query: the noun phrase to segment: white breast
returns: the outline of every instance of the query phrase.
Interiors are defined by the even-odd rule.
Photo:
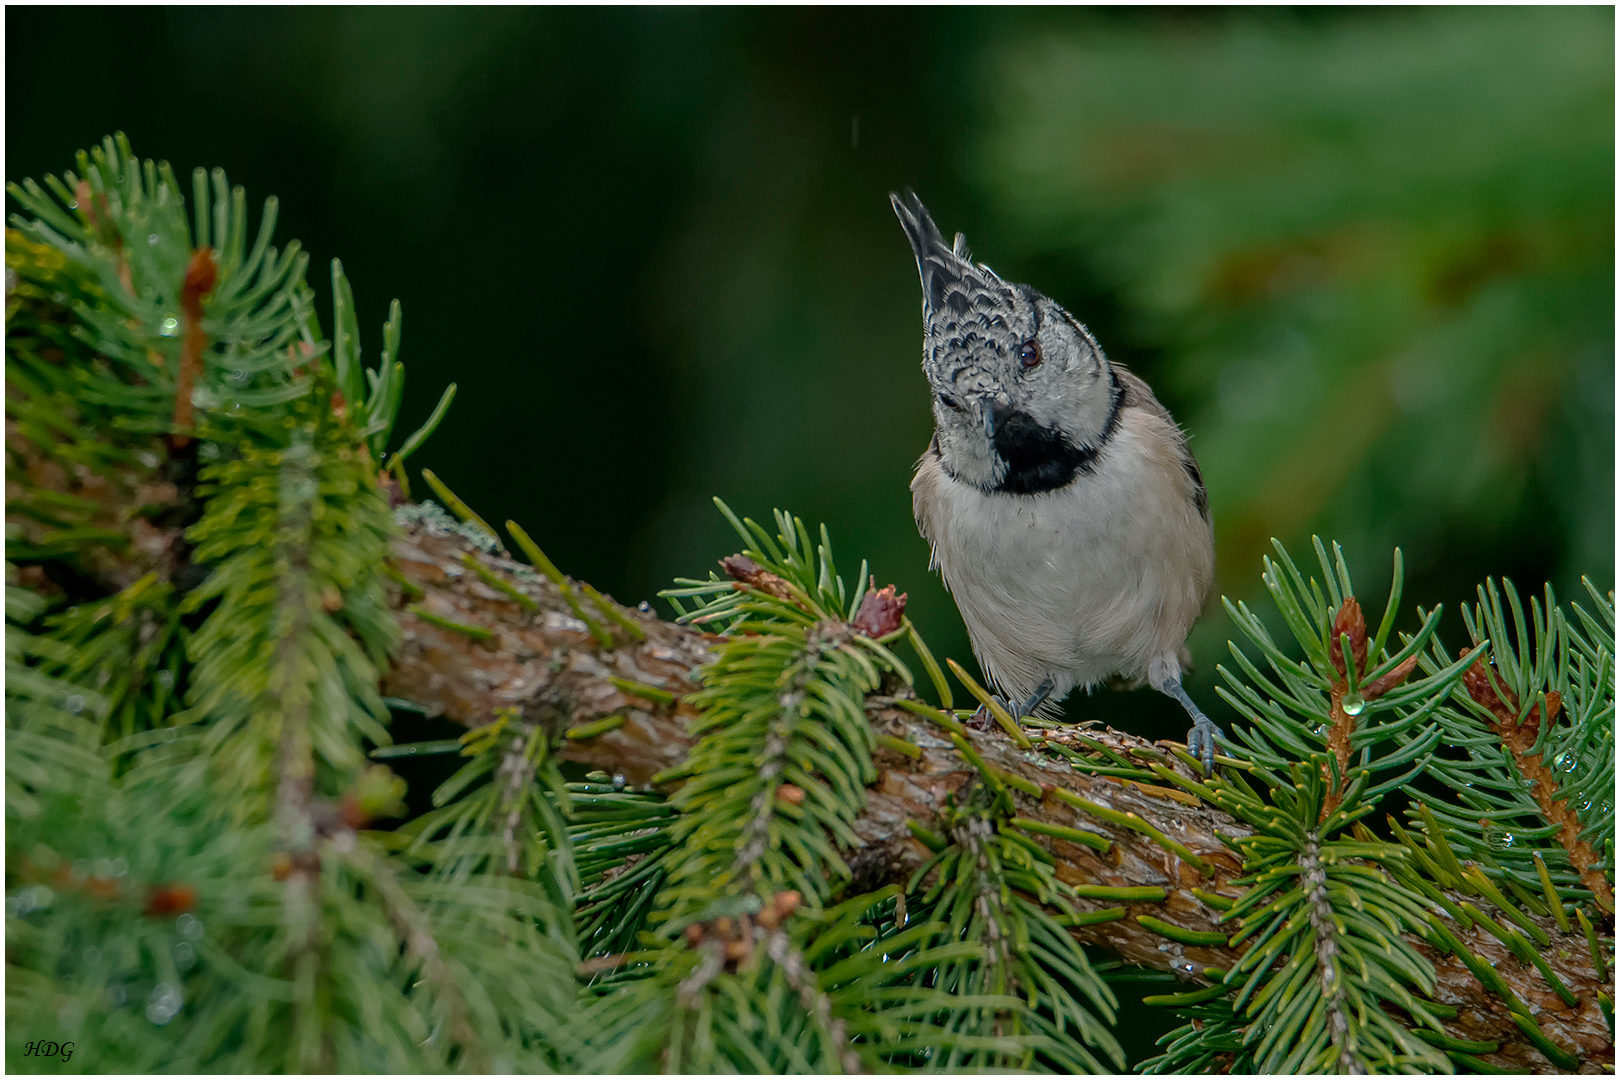
[[[932,452],[922,460],[912,484],[918,527],[933,546],[933,558],[958,604],[980,663],[1009,698],[1025,699],[1047,675],[1055,681],[1054,702],[1075,687],[1088,687],[1115,673],[1139,678],[1153,659],[1177,654],[1201,608],[1213,574],[1213,531],[1195,507],[1193,482],[1182,465],[1166,419],[1129,407],[1093,472],[1056,491],[1035,495],[988,494],[948,476]]]

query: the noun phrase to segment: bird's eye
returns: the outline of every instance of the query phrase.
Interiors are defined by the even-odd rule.
[[[1018,358],[1023,369],[1027,371],[1033,369],[1041,363],[1042,355],[1038,343],[1032,340],[1022,345],[1018,352]]]
[[[940,402],[954,411],[960,412],[963,411],[963,406],[956,398],[948,394],[942,393],[937,395]]]

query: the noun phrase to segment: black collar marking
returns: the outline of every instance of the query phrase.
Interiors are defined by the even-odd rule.
[[[1111,440],[1117,429],[1124,396],[1116,374],[1110,369],[1112,399],[1109,413],[1102,432],[1095,442],[1083,447],[1076,447],[1064,436],[1055,430],[1038,425],[1027,414],[1015,413],[996,432],[994,442],[997,453],[1008,465],[1007,473],[994,490],[1010,494],[1031,495],[1052,491],[1070,484],[1079,474],[1089,474],[1094,470],[1098,456]]]

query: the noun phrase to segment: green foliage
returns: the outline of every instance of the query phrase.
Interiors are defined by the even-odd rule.
[[[1354,600],[1341,550],[1335,545],[1331,572],[1325,569],[1326,594],[1313,578],[1309,586],[1283,548],[1277,545],[1281,563],[1265,558],[1262,579],[1305,657],[1305,664],[1289,659],[1277,646],[1259,618],[1243,603],[1225,602],[1233,621],[1261,650],[1274,676],[1268,679],[1236,645],[1231,652],[1244,678],[1219,669],[1229,685],[1219,692],[1235,708],[1250,717],[1256,728],[1234,730],[1247,747],[1246,758],[1273,768],[1328,749],[1335,738],[1337,717],[1352,717],[1344,760],[1334,757],[1330,767],[1369,781],[1362,797],[1374,799],[1411,781],[1423,768],[1440,735],[1437,724],[1418,729],[1472,656],[1414,682],[1399,674],[1432,638],[1441,616],[1438,608],[1426,614],[1421,629],[1393,654],[1386,649],[1400,599],[1402,563],[1397,551],[1392,591],[1381,623],[1371,641],[1352,624],[1360,615],[1337,617]],[[1352,655],[1379,658],[1378,663],[1344,663]],[[1367,692],[1382,681],[1397,683],[1383,692]],[[1318,557],[1325,568],[1330,564],[1318,540]]]
[[[1267,675],[1234,643],[1235,672],[1222,666],[1225,696],[1253,726],[1237,730],[1236,766],[1207,784],[1180,781],[1254,830],[1229,842],[1243,856],[1247,893],[1222,915],[1244,957],[1222,977],[1226,998],[1202,1002],[1187,1015],[1201,1022],[1166,1035],[1167,1052],[1144,1066],[1150,1072],[1191,1072],[1226,1054],[1236,1070],[1279,1072],[1434,1070],[1473,1064],[1487,1049],[1446,1032],[1448,1011],[1432,1004],[1435,971],[1413,940],[1456,954],[1499,995],[1544,1055],[1563,1068],[1576,1059],[1542,1035],[1529,1008],[1458,940],[1471,925],[1485,926],[1573,1006],[1573,996],[1537,953],[1550,939],[1528,916],[1555,913],[1560,935],[1575,946],[1579,905],[1594,901],[1612,915],[1612,808],[1568,801],[1614,785],[1613,768],[1612,603],[1587,586],[1600,615],[1577,609],[1574,623],[1548,598],[1531,606],[1532,640],[1517,596],[1508,593],[1515,634],[1511,638],[1495,584],[1480,588],[1481,605],[1465,619],[1475,645],[1454,660],[1436,635],[1440,610],[1424,611],[1418,632],[1390,640],[1402,583],[1400,552],[1382,625],[1369,635],[1341,552],[1316,544],[1323,581],[1303,576],[1280,544],[1262,577],[1305,659],[1281,650],[1246,604],[1227,606],[1270,669]],[[1407,794],[1407,829],[1391,818],[1382,837],[1367,822],[1395,792]],[[1578,701],[1566,722],[1529,720],[1549,692]],[[1538,762],[1547,752],[1567,753],[1574,781],[1559,786]],[[1494,920],[1469,900],[1453,904],[1442,890],[1459,891],[1497,912]],[[1597,853],[1580,838],[1609,840],[1606,856]],[[1504,721],[1500,702],[1516,702]]]
[[[265,790],[268,777],[286,769],[285,755],[314,756],[318,771],[330,770],[332,779],[316,786],[332,794],[354,783],[364,761],[359,739],[386,744],[386,711],[377,692],[379,669],[399,636],[383,597],[381,568],[392,526],[386,499],[377,489],[370,465],[329,410],[313,408],[311,395],[288,403],[288,441],[274,449],[245,446],[239,456],[200,469],[197,495],[207,501],[200,521],[188,531],[194,562],[213,568],[207,579],[186,597],[183,613],[213,610],[189,642],[192,715],[209,720],[210,754],[221,782],[239,790]]]
[[[688,617],[688,621],[725,625],[727,636],[705,672],[705,688],[687,701],[705,712],[692,728],[699,742],[679,772],[689,778],[672,801],[680,816],[672,827],[671,843],[696,854],[673,867],[667,898],[671,929],[678,930],[718,893],[752,890],[764,898],[788,888],[818,907],[851,872],[836,850],[860,845],[850,826],[865,804],[865,785],[877,777],[872,761],[873,739],[864,714],[864,701],[888,672],[909,684],[910,674],[882,643],[852,627],[861,596],[850,598],[836,573],[826,535],[815,550],[803,523],[779,513],[777,541],[756,524],[733,521],[751,559],[780,584],[778,596],[757,586],[739,593],[730,582],[687,587],[687,593],[719,595]],[[783,784],[797,790],[784,798]]]
[[[1073,889],[1055,878],[1052,855],[1009,823],[1015,812],[1008,790],[991,779],[991,786],[972,787],[966,799],[950,807],[943,821],[953,842],[945,845],[910,878],[917,918],[939,922],[938,942],[976,942],[981,951],[941,965],[932,984],[964,1000],[1016,994],[1027,1007],[1010,1011],[990,1007],[964,1008],[952,1027],[982,1039],[993,1034],[1035,1035],[1017,1065],[1062,1073],[1108,1073],[1123,1064],[1123,1052],[1106,1026],[1114,1017],[1115,996],[1047,906],[1072,911]],[[953,1047],[940,1066],[981,1070],[1000,1065],[999,1055],[972,1045]],[[919,888],[931,875],[933,884]]]
[[[685,622],[718,632],[698,690],[681,702],[697,742],[664,796],[595,774],[571,781],[554,750],[606,721],[561,731],[546,718],[505,710],[456,740],[390,748],[379,676],[401,636],[386,594],[391,482],[449,404],[387,457],[403,383],[396,304],[377,368],[364,369],[353,295],[335,266],[333,340],[323,339],[297,250],[270,247],[273,202],[250,246],[243,193],[199,171],[188,210],[171,173],[111,139],[64,178],[10,189],[27,211],[7,234],[8,562],[6,732],[8,1064],[22,1068],[28,1039],[76,1043],[72,1067],[93,1071],[1109,1071],[1120,1067],[1113,969],[1092,964],[1069,930],[1125,916],[1124,907],[1080,912],[1075,900],[1164,902],[1159,885],[1073,887],[1059,878],[1052,838],[1108,853],[1108,837],[1021,816],[1017,797],[1052,797],[1111,831],[1134,831],[1202,873],[1212,865],[1142,818],[989,766],[972,746],[939,667],[893,594],[838,575],[827,534],[779,512],[774,533],[721,507],[745,546],[706,581],[686,580],[668,594]],[[1292,642],[1279,642],[1246,604],[1228,606],[1249,644],[1233,649],[1222,692],[1243,717],[1214,778],[1172,768],[1191,759],[1140,747],[1127,756],[1089,737],[1033,740],[1008,718],[1022,752],[1119,780],[1175,783],[1236,819],[1245,893],[1223,911],[1229,936],[1140,915],[1171,952],[1196,943],[1240,950],[1231,970],[1202,969],[1211,986],[1155,999],[1187,1016],[1148,1070],[1324,1071],[1471,1068],[1496,1049],[1451,1032],[1422,943],[1459,958],[1554,1065],[1576,1061],[1539,1029],[1533,1010],[1464,943],[1489,932],[1573,1005],[1540,949],[1576,950],[1606,977],[1613,951],[1613,603],[1589,585],[1589,607],[1521,600],[1488,582],[1465,619],[1471,646],[1455,656],[1440,640],[1438,607],[1398,634],[1402,559],[1380,624],[1369,633],[1341,550],[1316,544],[1321,580],[1304,576],[1280,544],[1262,575]],[[907,882],[874,886],[853,853],[880,742],[866,715],[874,697],[935,721],[961,755],[967,779],[913,835],[933,853]],[[389,832],[370,819],[401,812],[404,783],[375,762],[406,751],[463,758],[424,815]],[[562,572],[511,522],[512,539],[563,596],[601,649],[644,631]],[[464,524],[428,503],[398,515],[498,551],[501,541],[435,477],[423,475]],[[948,711],[920,704],[893,644],[908,642]],[[474,559],[480,581],[532,610],[534,600]]]
[[[1577,604],[1570,607],[1573,618],[1556,606],[1550,588],[1542,600],[1531,596],[1529,613],[1509,585],[1506,610],[1495,582],[1488,582],[1479,589],[1479,605],[1463,611],[1471,638],[1492,643],[1490,668],[1471,673],[1470,681],[1453,689],[1450,702],[1435,713],[1445,746],[1459,751],[1432,763],[1429,773],[1454,791],[1453,799],[1428,805],[1440,833],[1432,838],[1449,846],[1461,858],[1474,859],[1497,884],[1542,897],[1541,862],[1562,895],[1585,900],[1593,896],[1570,861],[1572,840],[1590,845],[1593,857],[1612,866],[1614,746],[1613,681],[1614,632],[1612,603],[1586,583],[1596,617]],[[1430,668],[1450,662],[1438,641],[1427,661]],[[1428,823],[1412,810],[1408,827],[1422,835]],[[1437,865],[1442,881],[1452,877]]]
[[[189,634],[174,598],[174,586],[150,572],[105,602],[80,605],[47,617],[52,639],[64,645],[56,662],[42,657],[39,670],[58,672],[67,683],[99,687],[106,700],[104,733],[107,738],[127,737],[162,725],[181,704],[174,683],[176,672],[183,670]]]
[[[542,725],[504,710],[491,724],[472,730],[460,740],[460,751],[470,759],[433,793],[434,809],[398,829],[398,838],[412,840],[405,853],[421,859],[436,879],[459,883],[482,880],[490,875],[511,875],[544,883],[555,914],[553,927],[559,934],[559,944],[572,949],[572,936],[562,932],[563,919],[581,886],[572,862],[567,820],[572,814],[572,796],[550,752],[552,734]]]
[[[918,984],[930,969],[980,951],[976,944],[928,948],[919,946],[940,929],[926,922],[901,929],[893,920],[895,886],[800,916],[788,928],[766,934],[747,958],[734,965],[721,960],[714,941],[698,949],[665,949],[652,959],[650,975],[604,993],[585,1017],[593,1051],[580,1062],[587,1072],[625,1072],[661,1067],[679,1071],[830,1072],[883,1069],[899,1062],[923,1065],[944,1055],[989,1054],[1003,1061],[1018,1060],[1027,1041],[956,1031],[948,1018],[982,1009],[1013,1010],[1020,1001],[1003,995],[959,996]],[[734,918],[746,913],[746,905],[732,909]]]
[[[915,635],[899,613],[868,623],[862,606],[883,601],[877,591],[850,590],[836,572],[825,530],[818,546],[800,521],[778,513],[776,537],[722,507],[747,547],[726,564],[737,580],[686,581],[671,596],[707,600],[683,619],[726,629],[700,691],[684,703],[704,707],[697,746],[675,775],[690,778],[670,801],[594,782],[569,788],[576,816],[568,840],[585,886],[576,913],[594,972],[574,1065],[586,1071],[847,1071],[852,1069],[1002,1067],[1103,1071],[1120,1063],[1119,1049],[1105,1027],[1114,1000],[1071,938],[1038,903],[1066,892],[1033,844],[991,821],[1008,817],[1003,803],[965,803],[953,829],[965,867],[983,854],[992,870],[955,876],[943,865],[909,906],[897,885],[846,897],[851,874],[843,854],[859,843],[850,829],[875,773],[863,700],[884,685],[909,683],[910,673],[883,643]],[[1087,1045],[1103,1049],[1107,1066]]]
[[[1236,843],[1244,857],[1250,891],[1222,917],[1241,927],[1234,940],[1253,939],[1250,948],[1225,979],[1240,988],[1231,1006],[1250,1020],[1245,1049],[1258,1072],[1318,1072],[1432,1070],[1445,1067],[1445,1058],[1392,1018],[1382,1005],[1389,1002],[1438,1032],[1442,1027],[1412,991],[1433,995],[1434,969],[1403,935],[1426,926],[1421,899],[1403,891],[1379,868],[1406,855],[1398,845],[1322,838],[1338,834],[1354,816],[1340,808],[1322,818],[1327,785],[1320,768],[1296,765],[1290,770],[1293,787],[1273,787],[1271,803],[1216,800],[1258,829]],[[1373,808],[1354,787],[1345,800],[1365,813]]]
[[[574,1004],[570,921],[540,884],[503,872],[465,872],[453,857],[425,875],[364,827],[366,815],[397,808],[398,780],[366,766],[365,743],[388,743],[377,680],[399,633],[383,592],[382,566],[394,525],[376,471],[399,404],[398,307],[391,313],[381,370],[363,371],[348,286],[337,269],[339,348],[322,341],[298,246],[270,247],[275,201],[250,239],[243,191],[198,170],[189,208],[169,167],[137,160],[120,137],[79,158],[77,172],[8,189],[26,211],[7,234],[7,400],[9,453],[7,691],[8,1062],[17,1069],[28,1038],[76,1043],[72,1067],[97,1071],[546,1069],[556,1063],[549,1036]]]
[[[582,953],[592,956],[611,956],[633,950],[640,931],[648,926],[653,907],[668,876],[668,861],[658,855],[671,845],[670,829],[675,812],[662,795],[619,790],[607,783],[570,784],[571,819],[568,840],[583,884],[574,909]]]

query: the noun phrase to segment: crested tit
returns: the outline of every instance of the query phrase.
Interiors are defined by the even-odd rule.
[[[1005,282],[986,266],[972,262],[961,234],[949,245],[914,192],[890,198],[917,258],[923,293],[923,369],[932,393],[935,433],[911,483],[916,520],[966,624],[975,654],[1015,715],[1048,714],[1069,691],[1118,677],[1156,688],[1179,701],[1194,721],[1187,747],[1210,771],[1217,730],[1180,685],[1187,636],[1211,588],[1214,565],[1213,531],[1206,492],[1184,434],[1144,381],[1106,358],[1092,335],[1062,307],[1030,287]]]

